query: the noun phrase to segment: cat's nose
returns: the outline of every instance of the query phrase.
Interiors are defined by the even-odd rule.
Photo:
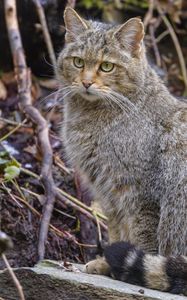
[[[84,80],[83,79],[82,83],[85,88],[87,89],[94,83],[92,81]]]

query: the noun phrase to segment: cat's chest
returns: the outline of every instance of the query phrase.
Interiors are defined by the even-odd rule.
[[[112,119],[106,123],[106,119],[95,120],[90,115],[89,118],[73,120],[72,122],[70,117],[66,123],[65,133],[66,147],[68,155],[74,164],[85,171],[95,165],[101,172],[104,167],[108,169],[125,169],[137,171],[134,169],[142,167],[142,160],[145,164],[148,159],[149,161],[151,153],[148,148],[151,143],[149,140],[150,134],[146,128],[141,126],[132,120],[129,122],[121,118]]]
[[[73,162],[77,165],[82,165],[84,161],[87,161],[93,159],[93,157],[97,157],[98,160],[102,158],[103,145],[107,146],[106,145],[107,137],[107,133],[105,129],[96,123],[94,125],[93,120],[88,120],[82,121],[78,120],[73,122],[70,121],[66,123],[66,127],[64,131],[66,148]]]

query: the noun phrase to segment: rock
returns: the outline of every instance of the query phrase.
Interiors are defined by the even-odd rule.
[[[20,268],[15,270],[16,275],[22,285],[26,300],[62,300],[66,299],[87,300],[92,300],[96,299],[100,300],[111,300],[109,299],[118,300],[122,299],[125,300],[178,300],[186,300],[187,298],[183,296],[173,295],[168,293],[164,293],[128,284],[103,276],[86,274],[80,272],[82,265],[73,265],[73,268],[66,264],[67,269],[63,269],[58,262],[49,261],[45,261],[32,268]],[[7,270],[5,270],[0,272],[0,298],[7,300],[17,300],[18,296],[17,291]]]

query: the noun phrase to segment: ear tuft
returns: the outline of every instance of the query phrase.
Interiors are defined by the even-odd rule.
[[[84,31],[88,29],[88,26],[85,20],[84,20],[77,14],[75,10],[70,7],[67,7],[64,12],[64,19],[66,30],[66,34],[65,36],[66,42],[73,42],[76,40],[77,36],[84,32]]]
[[[131,18],[119,28],[118,29],[114,34],[114,36],[124,47],[125,48],[133,54],[135,55],[139,55],[142,45],[142,43],[144,35],[144,27],[142,22],[140,18]]]

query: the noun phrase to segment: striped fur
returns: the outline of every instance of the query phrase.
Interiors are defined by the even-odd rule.
[[[121,241],[128,241],[147,253],[137,250],[129,244],[115,244],[106,250],[110,258],[108,262],[112,265],[113,273],[120,279],[149,287],[179,293],[187,290],[184,283],[186,264],[186,258],[181,256],[177,258],[163,258],[169,256],[187,255],[187,103],[173,97],[153,69],[148,63],[143,42],[144,31],[143,24],[139,18],[132,18],[122,25],[114,25],[84,20],[72,8],[66,8],[64,16],[66,28],[66,41],[65,46],[58,58],[57,71],[63,97],[64,120],[62,130],[62,137],[69,161],[89,183],[105,214],[108,218],[109,236],[110,243]],[[86,268],[87,273],[107,274],[109,267],[105,260],[98,260],[87,263]],[[103,72],[101,66],[103,62],[113,63],[114,67],[111,72]],[[74,58],[80,58],[84,63],[82,68],[77,68],[74,63]],[[85,89],[84,81],[91,83],[89,89]],[[126,259],[126,269],[117,267],[123,266]],[[162,256],[150,256],[157,253]]]
[[[105,258],[111,269],[111,276],[118,280],[123,281],[128,283],[140,285],[149,288],[159,290],[176,294],[182,294],[187,295],[187,258],[183,256],[173,257],[166,257],[159,255],[153,255],[147,254],[143,251],[138,249],[134,246],[127,242],[117,242],[112,244],[105,249],[104,254]]]

